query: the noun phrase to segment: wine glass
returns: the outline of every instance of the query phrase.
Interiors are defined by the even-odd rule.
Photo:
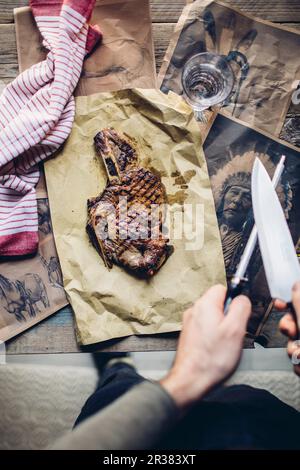
[[[215,105],[224,103],[232,92],[235,80],[233,71],[225,56],[206,52],[194,55],[185,63],[182,74],[182,85],[185,98],[192,107],[197,120],[204,122],[206,121],[203,111]]]

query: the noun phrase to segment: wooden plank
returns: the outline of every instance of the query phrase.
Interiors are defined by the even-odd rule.
[[[155,53],[156,67],[158,73],[160,68],[171,38],[175,25],[171,23],[153,23],[152,28],[153,26],[153,37]]]
[[[77,343],[75,335],[73,315],[70,307],[66,307],[59,312],[18,336],[10,340],[6,344],[7,354],[33,354],[56,353],[90,352],[94,351],[111,352],[145,351],[168,350],[176,350],[177,340],[177,334],[171,334],[147,336],[133,336],[126,338],[108,341],[94,345],[80,348]]]
[[[279,22],[300,22],[300,4],[299,0],[268,0],[223,0],[224,3],[237,8],[251,15],[272,21]],[[151,7],[152,19],[153,22],[177,22],[180,15],[185,4],[185,0],[169,0],[165,1],[159,0],[150,0]],[[13,8],[27,5],[29,0],[0,0],[0,23],[13,23]]]
[[[17,75],[18,71],[18,64],[16,44],[15,33],[15,25],[5,24],[7,25],[0,25],[0,79],[12,79]]]
[[[154,0],[150,0],[150,4],[152,20],[154,22],[165,22],[163,23],[172,22],[177,22],[180,15],[183,9],[186,4],[186,0],[174,0],[168,1]]]
[[[0,3],[0,23],[13,23],[14,19],[13,18],[13,9],[18,7],[22,7],[23,6],[28,5],[28,0],[13,0],[15,1],[9,0],[1,0]]]

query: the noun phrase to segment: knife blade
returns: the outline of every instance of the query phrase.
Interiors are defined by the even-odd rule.
[[[275,190],[267,172],[260,160],[256,158],[253,168],[251,181],[252,195],[252,203],[255,222],[257,228],[259,244],[266,276],[270,292],[273,299],[279,299],[289,303],[292,299],[292,288],[296,281],[300,281],[300,267],[290,232],[285,217],[284,213]]]

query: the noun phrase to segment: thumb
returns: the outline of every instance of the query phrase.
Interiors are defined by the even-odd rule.
[[[227,315],[224,320],[226,327],[233,331],[236,331],[241,334],[245,333],[247,325],[251,312],[251,303],[248,297],[244,296],[245,295],[240,295],[235,298],[230,305]]]
[[[279,323],[280,332],[292,339],[296,339],[297,337],[297,327],[294,316],[289,313],[286,313],[281,319]]]

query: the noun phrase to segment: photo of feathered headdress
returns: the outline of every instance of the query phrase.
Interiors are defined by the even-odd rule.
[[[241,155],[236,155],[213,175],[211,178],[212,189],[217,210],[221,205],[225,195],[230,188],[234,186],[240,186],[251,190],[251,174],[255,158],[258,157],[265,167],[270,177],[272,178],[276,168],[269,155],[252,151],[248,151]],[[292,193],[289,183],[288,186],[284,185],[280,182],[276,189],[279,198],[285,212],[287,218],[292,205]]]

